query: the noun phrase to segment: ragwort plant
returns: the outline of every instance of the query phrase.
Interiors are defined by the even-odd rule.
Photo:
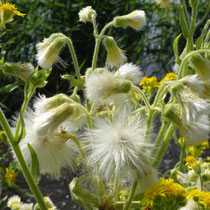
[[[62,33],[55,33],[37,44],[37,56],[38,65],[35,69],[31,64],[9,63],[2,60],[0,67],[5,74],[12,75],[20,78],[25,82],[24,91],[24,101],[19,114],[10,126],[1,109],[0,121],[14,154],[14,158],[19,162],[26,179],[37,201],[35,205],[22,202],[20,196],[14,196],[9,199],[8,206],[12,209],[58,209],[48,197],[43,197],[38,187],[40,174],[49,174],[54,177],[61,177],[63,168],[73,170],[77,164],[84,169],[84,175],[73,179],[69,186],[73,200],[87,209],[210,209],[210,203],[209,182],[210,184],[209,158],[203,159],[199,156],[208,147],[209,121],[208,115],[210,110],[209,100],[210,80],[209,40],[210,35],[208,19],[199,38],[194,43],[193,36],[195,30],[205,18],[205,16],[197,23],[196,16],[198,5],[198,0],[190,0],[191,19],[184,1],[180,1],[180,23],[182,30],[182,34],[178,35],[173,44],[175,56],[174,72],[169,73],[159,82],[155,77],[147,78],[142,76],[140,67],[132,63],[127,63],[127,57],[124,51],[120,49],[113,37],[106,35],[106,31],[111,27],[130,27],[137,31],[141,31],[146,24],[146,16],[144,11],[137,10],[125,15],[116,17],[99,32],[96,11],[90,6],[83,8],[79,13],[79,20],[84,23],[92,23],[95,40],[95,45],[91,67],[87,69],[84,75],[80,74],[80,68],[71,39]],[[67,46],[69,48],[77,77],[69,74],[62,75],[63,79],[69,80],[74,89],[72,95],[58,94],[49,98],[44,95],[40,95],[33,100],[33,106],[29,108],[28,103],[38,88],[44,87],[55,63],[66,64],[59,56],[62,49]],[[169,143],[178,129],[180,138],[176,140],[181,149],[180,160],[175,167],[159,178],[157,169]],[[1,3],[1,25],[3,30],[6,23],[12,20],[14,15],[23,15],[15,9],[14,5]],[[104,67],[97,67],[97,59],[99,55],[99,48],[102,43],[108,53]],[[153,125],[153,120],[160,113],[162,125],[158,134],[154,136]],[[181,54],[178,54],[178,43],[180,36],[184,36],[186,40],[186,46]],[[78,90],[83,91],[82,95],[77,94]],[[168,94],[169,99],[165,100]]]

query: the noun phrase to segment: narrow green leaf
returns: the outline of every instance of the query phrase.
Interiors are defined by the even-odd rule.
[[[71,191],[72,198],[74,201],[76,203],[83,206],[88,209],[93,210],[98,209],[100,205],[98,203],[97,196],[90,193],[88,190],[83,188],[82,186],[82,182],[85,180],[87,180],[87,177],[82,176],[78,178],[74,178],[69,185],[70,193]]]
[[[37,184],[38,182],[39,184],[40,178],[40,174],[39,163],[38,158],[36,153],[30,144],[28,142],[28,147],[30,152],[32,161],[31,172],[33,177]]]
[[[18,145],[21,140],[25,138],[26,134],[25,126],[25,122],[24,121],[22,112],[20,112],[20,116],[21,126],[21,130],[20,134],[16,140],[15,140],[14,144],[17,145]]]
[[[178,41],[182,34],[182,33],[178,35],[175,39],[173,45],[174,52],[177,57],[178,55]]]
[[[201,47],[201,45],[203,40],[203,36],[201,36],[197,38],[195,44],[196,44],[196,48],[198,51]]]
[[[74,76],[67,74],[63,75],[62,74],[62,78],[70,80],[70,81],[72,85],[77,87],[81,89],[84,89],[84,85],[82,81],[75,79]]]
[[[189,26],[188,21],[190,20],[187,20],[184,13],[185,13],[184,7],[182,6],[181,6],[179,19],[180,21],[181,28],[184,36],[187,38],[189,35]]]
[[[0,88],[0,93],[7,93],[11,92],[17,88],[18,86],[18,82],[14,82],[14,83],[4,86]]]

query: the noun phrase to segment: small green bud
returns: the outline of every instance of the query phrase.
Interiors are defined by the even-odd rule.
[[[127,80],[123,81],[123,82],[120,87],[119,89],[119,93],[128,93],[131,89],[131,82]]]
[[[0,66],[0,70],[1,68],[4,74],[10,75],[21,78],[23,81],[27,81],[34,71],[34,68],[32,64],[30,63],[21,64],[19,63],[5,63],[1,65]]]
[[[30,80],[34,87],[38,87],[40,88],[44,87],[47,83],[46,79],[47,79],[51,71],[52,70],[47,71],[49,70],[38,70],[40,71],[36,71],[32,76]]]

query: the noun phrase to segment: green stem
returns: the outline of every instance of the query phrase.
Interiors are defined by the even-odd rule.
[[[185,141],[181,146],[181,152],[180,157],[179,170],[181,173],[182,169],[182,168],[184,160],[186,145]]]
[[[22,117],[24,113],[28,103],[34,92],[34,88],[32,87],[33,88],[29,88],[29,92],[27,95],[26,91],[28,90],[23,91],[25,92],[25,96],[23,104],[21,108],[20,112],[22,115]],[[19,116],[17,124],[15,134],[15,138],[13,139],[17,139],[19,134],[21,122],[20,113]],[[26,85],[25,88],[27,88]]]
[[[196,20],[197,8],[197,4],[196,6],[192,8],[192,17],[191,22],[189,35],[187,39],[186,48],[186,55],[191,51],[193,50],[193,36],[195,28]],[[184,65],[183,77],[187,76],[187,65]]]
[[[146,142],[151,142],[151,135],[150,137],[151,131],[151,127],[153,116],[154,111],[153,110],[149,110],[148,119],[147,120],[146,129],[145,133],[144,138]]]
[[[82,81],[81,80],[80,69],[78,63],[75,51],[73,45],[73,44],[70,38],[67,38],[67,43],[69,47],[70,51],[73,61],[77,76],[78,80]]]
[[[149,102],[146,97],[142,90],[135,86],[132,86],[132,89],[137,92],[141,95],[145,104],[149,110],[151,110],[151,106],[150,106]]]
[[[33,178],[29,169],[26,163],[19,147],[19,145],[14,145],[14,137],[11,131],[11,129],[1,109],[0,110],[0,121],[4,130],[11,145],[17,158],[20,165],[22,169],[24,175],[29,185],[31,190],[35,197],[39,205],[42,210],[48,210],[48,209],[43,199],[43,197],[36,183]]]
[[[85,157],[85,153],[82,149],[82,147],[80,143],[80,142],[75,136],[68,133],[63,133],[65,134],[59,133],[57,133],[56,136],[60,136],[60,137],[73,140],[75,144],[76,144],[82,155],[83,159],[85,159],[86,155]]]
[[[128,198],[123,209],[124,210],[128,210],[131,204],[135,191],[138,184],[138,179],[136,178],[133,182],[132,186],[129,193]]]
[[[98,31],[95,17],[93,14],[91,17],[94,31],[94,35],[96,39],[98,36]]]
[[[184,70],[184,66],[189,57],[190,57],[195,54],[200,53],[210,53],[210,50],[208,49],[199,49],[201,50],[196,50],[187,54],[182,61],[179,72],[178,78],[176,79],[181,79],[183,70]]]
[[[112,25],[113,25],[113,21],[109,23],[102,29],[102,30],[100,34],[96,39],[96,43],[94,51],[92,63],[92,67],[91,72],[93,72],[95,70],[98,56],[98,54],[100,43],[103,37],[103,35],[108,28],[109,27]]]
[[[152,166],[156,168],[159,166],[160,162],[162,159],[163,155],[164,155],[170,141],[172,137],[175,130],[175,128],[173,124],[170,125],[165,137],[161,146],[159,150],[155,156],[154,158],[154,162],[153,162]]]
[[[151,155],[152,153],[152,157],[155,157],[157,150],[159,147],[162,139],[165,133],[166,127],[167,129],[168,122],[164,121],[161,128],[157,138],[155,142],[155,145],[153,149]]]
[[[75,103],[70,105],[73,107],[76,107],[82,110],[85,114],[86,118],[89,128],[90,128],[94,127],[92,125],[91,117],[89,113],[85,108],[85,107],[82,106],[82,105]]]
[[[203,191],[203,181],[200,173],[199,175],[200,183],[201,191]]]
[[[167,85],[166,87],[166,83],[162,83],[162,84],[159,89],[156,95],[155,99],[153,103],[153,107],[157,106],[159,99],[162,98],[162,97],[166,92],[167,91],[169,86]]]

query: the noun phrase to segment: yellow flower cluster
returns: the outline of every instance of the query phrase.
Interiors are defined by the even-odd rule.
[[[187,199],[189,200],[193,200],[197,202],[198,204],[202,206],[206,209],[210,209],[210,192],[206,192],[200,191],[196,189],[192,189],[188,194]]]
[[[209,148],[209,144],[208,141],[206,141],[202,143],[195,146],[188,146],[187,149],[188,153],[193,156],[196,157],[202,156],[201,155],[205,149]]]
[[[15,15],[23,17],[26,15],[18,11],[16,7],[15,8],[15,4],[9,3],[10,2],[2,3],[0,0],[0,14],[1,26],[4,27],[7,22],[10,22],[14,20],[14,18],[13,18]]]
[[[176,80],[177,79],[177,75],[175,73],[171,72],[169,73],[167,73],[165,77],[160,81],[160,85],[161,84],[166,81],[171,80]]]
[[[140,86],[142,86],[143,90],[148,91],[153,90],[159,88],[160,85],[158,81],[157,82],[157,78],[152,76],[153,77],[147,78],[149,77],[143,77],[141,83],[140,81]]]
[[[194,156],[190,155],[191,156],[187,156],[185,159],[186,164],[185,165],[190,167],[193,168],[194,168],[198,165],[197,162],[196,158]]]
[[[172,196],[174,199],[179,198],[184,198],[187,196],[187,192],[186,189],[179,184],[178,183],[174,183],[174,181],[175,180],[171,179],[160,178],[159,182],[152,186],[154,187],[150,188],[145,192],[143,200],[141,201],[141,205],[149,207],[148,206],[152,207],[154,205],[155,199],[159,196],[166,200],[171,199]]]
[[[5,177],[6,182],[10,185],[14,185],[16,181],[16,178],[15,171],[11,169],[6,168],[6,172]]]

